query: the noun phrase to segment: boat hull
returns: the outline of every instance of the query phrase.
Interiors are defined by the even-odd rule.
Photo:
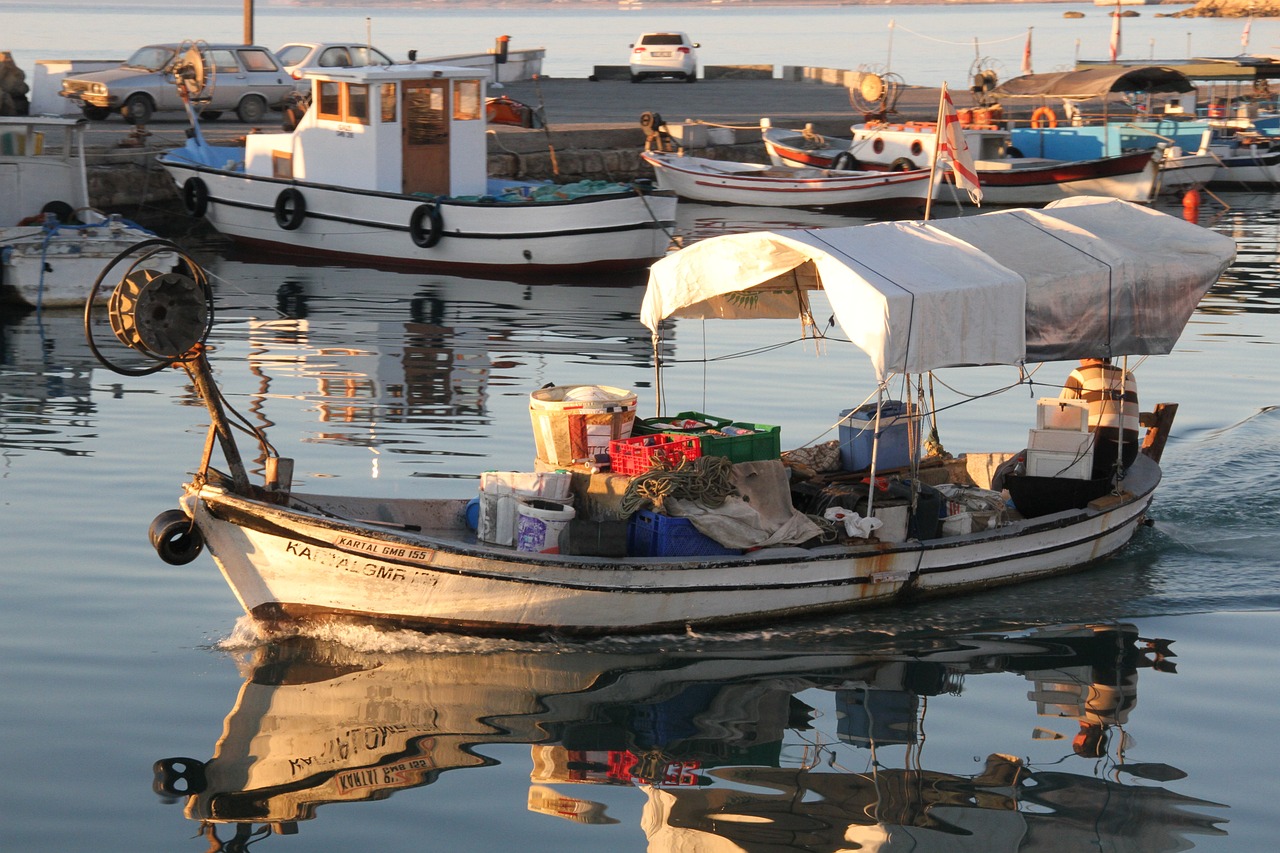
[[[982,190],[984,203],[1005,205],[1044,204],[1061,199],[1082,196],[1103,196],[1140,203],[1150,202],[1156,193],[1158,170],[1151,151],[1088,160],[1064,161],[1035,158],[1011,158],[1004,160],[975,160],[974,165]],[[763,139],[772,162],[786,165],[828,168],[838,155],[848,150],[848,145],[807,148],[803,137],[766,132]],[[935,189],[935,198],[950,198],[954,195],[961,201],[967,201],[967,194],[954,192],[954,175],[948,170]]]
[[[174,157],[162,157],[160,162],[180,188],[197,179],[202,184],[202,213],[214,228],[234,240],[284,253],[419,269],[539,271],[636,268],[663,256],[669,247],[677,199],[669,194],[628,192],[522,204],[448,198],[432,199],[249,175],[237,171],[214,169]],[[296,224],[278,213],[281,195],[293,190],[304,198],[305,210]],[[440,226],[434,235],[421,207],[438,204]]]
[[[42,308],[83,307],[95,281],[106,265],[139,242],[155,237],[150,231],[134,226],[116,223],[97,226],[60,226],[53,233],[41,228],[17,227],[0,230],[0,301],[14,302]],[[111,293],[110,288],[102,288],[99,299],[104,301]]]
[[[540,633],[591,634],[638,633],[753,624],[882,606],[912,598],[959,594],[1080,570],[1125,546],[1141,522],[1159,478],[1159,466],[1143,457],[1122,484],[1124,496],[1101,506],[1020,521],[993,530],[929,540],[844,546],[766,548],[733,557],[615,558],[528,553],[459,538],[465,501],[405,501],[307,496],[292,508],[235,496],[216,486],[190,486],[182,502],[245,611],[262,620],[373,620],[416,628],[504,634]],[[342,518],[398,519],[398,525],[346,521]]]
[[[843,172],[826,169],[796,169],[668,155],[646,151],[641,157],[653,167],[660,188],[674,192],[680,197],[701,202],[763,206],[840,208],[906,206],[921,206],[928,194],[929,170],[916,170],[908,172],[862,171]]]
[[[1240,145],[1231,147],[1220,147],[1216,146],[1212,149],[1217,153],[1220,163],[1210,185],[1222,187],[1265,187],[1273,189],[1280,185],[1280,150],[1261,147]]]

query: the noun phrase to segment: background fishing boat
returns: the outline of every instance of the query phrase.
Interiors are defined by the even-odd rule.
[[[1064,198],[1096,195],[1137,202],[1150,202],[1156,190],[1157,168],[1150,150],[1085,159],[1059,159],[1022,155],[1011,144],[1009,132],[992,127],[965,127],[964,132],[985,202],[992,204],[1041,204]],[[820,137],[800,131],[762,126],[762,138],[772,161],[784,165],[824,168],[876,168],[903,172],[934,163],[936,124],[928,122],[909,123],[872,123],[852,126],[853,138]],[[950,198],[955,176],[947,172],[934,191]],[[958,201],[965,202],[965,194],[957,193]]]
[[[107,216],[90,207],[84,141],[87,122],[81,119],[0,116],[0,300],[38,308],[82,306],[96,276],[105,264],[132,245],[155,235],[118,215]]]
[[[715,203],[784,207],[855,208],[882,210],[896,207],[922,208],[928,192],[930,171],[926,169],[901,172],[850,171],[737,162],[678,155],[657,151],[646,151],[641,156],[654,170],[659,188],[669,190],[686,199]]]
[[[676,198],[643,185],[590,180],[569,184],[492,179],[488,178],[484,75],[472,69],[414,63],[310,72],[313,88],[311,107],[289,133],[251,134],[240,148],[205,144],[196,121],[186,146],[163,153],[158,160],[181,189],[187,210],[235,240],[281,252],[425,269],[543,273],[570,270],[639,268],[665,253],[670,242]]]

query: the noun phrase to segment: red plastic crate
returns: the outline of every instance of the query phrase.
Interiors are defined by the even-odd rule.
[[[633,476],[645,473],[662,461],[674,466],[682,460],[695,460],[701,456],[701,442],[697,436],[685,437],[662,434],[658,435],[646,435],[611,441],[609,445],[611,468],[614,473]]]

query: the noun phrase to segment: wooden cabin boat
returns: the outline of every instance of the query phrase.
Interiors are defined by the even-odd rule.
[[[485,76],[472,69],[413,63],[327,70],[308,74],[313,86],[311,106],[291,132],[249,135],[242,146],[215,146],[203,141],[197,122],[186,145],[161,155],[159,161],[181,189],[186,207],[232,239],[285,253],[427,269],[548,272],[553,271],[643,267],[668,251],[677,198],[645,184],[584,181],[573,184],[492,179],[487,176]]]

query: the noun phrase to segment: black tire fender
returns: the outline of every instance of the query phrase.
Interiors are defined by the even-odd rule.
[[[895,159],[891,164],[889,171],[894,172],[898,172],[911,171],[917,168],[916,164],[908,158],[903,157]]]
[[[153,765],[153,791],[160,796],[175,798],[198,795],[208,788],[205,762],[185,757],[175,757],[156,761]]]
[[[203,218],[207,211],[209,199],[209,192],[206,184],[200,177],[190,177],[183,183],[182,191],[183,205],[188,214],[196,218]]]
[[[149,531],[149,537],[152,545],[162,560],[171,565],[184,565],[190,563],[202,552],[204,545],[203,536],[195,526],[193,520],[180,509],[172,509],[161,513],[152,521]]]
[[[439,202],[418,205],[411,215],[409,223],[409,232],[414,244],[421,248],[431,248],[437,245],[443,235],[443,220]]]
[[[833,159],[831,165],[831,169],[842,171],[853,171],[861,168],[861,164],[851,152],[843,151],[837,154]]]
[[[288,187],[279,194],[274,205],[274,215],[277,225],[284,230],[289,231],[299,229],[306,217],[306,209],[305,198],[296,187]]]

